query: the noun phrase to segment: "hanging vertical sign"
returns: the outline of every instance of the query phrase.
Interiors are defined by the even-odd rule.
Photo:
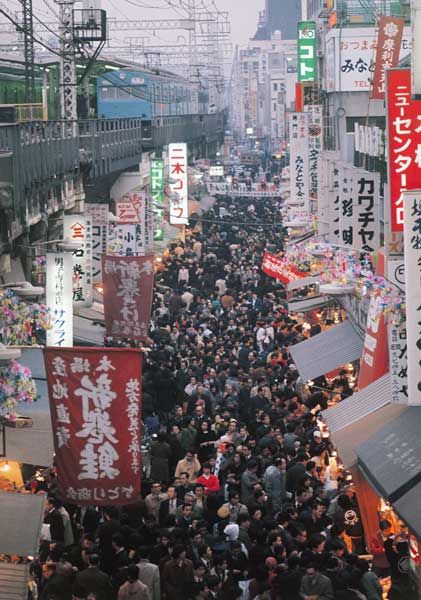
[[[153,256],[123,257],[103,256],[104,313],[107,335],[117,338],[127,338],[143,341],[147,336],[151,312],[154,276]]]
[[[359,171],[355,176],[354,194],[353,227],[353,245],[356,249],[367,252],[372,252],[376,250],[380,247],[380,174],[375,172]]]
[[[342,174],[341,175],[342,187],[340,199],[339,219],[340,239],[340,245],[352,248],[354,241],[354,227],[353,223],[354,205],[353,182],[353,170],[344,165],[341,170]]]
[[[388,328],[389,366],[391,382],[391,403],[408,405],[408,389],[407,366],[407,340],[406,323],[398,324],[389,323]]]
[[[141,410],[141,352],[135,349],[95,348],[47,348],[44,353],[51,413],[60,497],[67,502],[80,505],[124,505],[137,502],[140,496],[141,474],[141,432],[140,428]]]
[[[90,217],[78,214],[64,215],[63,220],[63,237],[71,241],[80,243],[79,249],[73,251],[73,301],[74,305],[79,307],[91,305],[93,300],[92,279],[92,227]]]
[[[298,39],[297,43],[298,63],[298,82],[309,81],[315,81],[317,78],[317,63],[316,40],[316,23],[313,21],[298,21]]]
[[[154,223],[154,241],[162,241],[164,237],[164,234],[162,226],[164,217],[164,190],[165,186],[164,179],[164,163],[163,159],[152,159],[151,164],[150,180],[151,182],[151,196],[153,205]]]
[[[408,405],[421,405],[421,284],[421,190],[410,191],[403,192],[404,220],[404,242],[405,278],[406,305],[407,339],[408,381]]]
[[[177,144],[169,144],[169,176],[171,181],[170,186],[171,195],[170,198],[170,223],[174,225],[184,224],[188,224],[188,163],[187,144],[183,143]]]
[[[385,99],[385,94],[386,70],[397,67],[401,48],[404,26],[404,19],[397,17],[381,15],[379,19],[378,26],[378,35],[376,52],[370,97],[373,99]]]
[[[330,220],[331,226],[329,238],[329,242],[336,244],[340,243],[340,207],[341,185],[342,187],[339,164],[337,161],[331,161],[328,163],[329,167],[329,179],[328,186],[329,184],[330,208]]]
[[[312,105],[307,107],[307,111],[309,116],[308,133],[309,155],[309,187],[310,197],[317,198],[318,194],[318,163],[319,155],[323,148],[322,105]]]
[[[154,218],[152,198],[148,195],[146,195],[144,201],[145,219],[144,240],[145,254],[149,255],[153,254],[154,248]]]
[[[411,74],[409,69],[391,69],[386,72],[387,90],[388,158],[388,176],[390,195],[390,220],[392,232],[402,232],[404,219],[403,193],[405,190],[418,189],[421,175],[421,130],[419,118],[421,114],[421,101],[412,101],[411,96]]]
[[[382,308],[383,298],[378,295],[371,295],[367,318],[366,331],[363,351],[360,363],[360,369],[358,381],[358,386],[361,390],[366,387],[371,383],[386,374],[389,370],[388,357],[387,330],[384,313]]]
[[[309,158],[308,135],[308,129],[309,117],[308,113],[293,113],[289,115],[290,137],[290,171],[291,193],[290,204],[303,204],[303,211],[309,211]]]
[[[47,330],[46,335],[47,346],[73,346],[73,301],[72,274],[73,260],[71,254],[59,253],[47,253],[46,258],[46,303],[50,310],[51,316],[51,329]]]
[[[102,282],[101,259],[101,254],[106,254],[107,250],[108,213],[108,204],[91,203],[93,204],[85,204],[85,211],[87,216],[90,217],[92,225],[92,276],[94,284]]]

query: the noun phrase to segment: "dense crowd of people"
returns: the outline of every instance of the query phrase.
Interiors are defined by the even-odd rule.
[[[312,334],[287,313],[284,286],[261,273],[263,250],[281,252],[285,244],[278,199],[267,199],[252,206],[245,200],[225,201],[222,219],[213,209],[183,242],[174,242],[156,278],[151,350],[145,363],[143,387],[143,421],[152,438],[149,464],[145,464],[143,495],[137,504],[118,509],[64,507],[55,494],[54,471],[44,485],[49,494],[45,524],[49,525],[49,540],[43,540],[39,561],[32,562],[33,597],[42,600],[329,600],[383,600],[379,576],[392,575],[391,599],[409,597],[407,571],[401,568],[402,558],[407,555],[407,541],[391,536],[388,521],[382,521],[375,541],[365,539],[354,488],[346,473],[336,466],[335,452],[317,417],[328,395],[322,390],[299,395],[299,377],[287,348]],[[374,567],[358,556],[373,551]]]

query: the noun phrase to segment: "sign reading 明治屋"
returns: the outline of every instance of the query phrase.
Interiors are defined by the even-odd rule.
[[[317,78],[316,25],[315,21],[298,21],[298,38],[297,42],[298,62],[298,81],[315,81]]]
[[[406,191],[402,193],[404,212],[404,240],[405,282],[405,294],[407,333],[407,352],[408,370],[407,374],[408,384],[408,405],[421,405],[421,281],[421,189],[410,191]]]
[[[309,155],[308,132],[309,117],[308,113],[292,113],[289,117],[290,139],[290,176],[291,194],[290,203],[294,205],[300,204],[303,205],[303,210],[309,212]]]
[[[170,200],[170,223],[173,225],[184,224],[188,224],[188,165],[187,144],[182,143],[176,144],[169,144],[169,167],[170,189],[171,193]]]
[[[162,226],[164,217],[164,209],[163,205],[164,201],[164,163],[163,159],[152,159],[150,176],[151,180],[151,196],[153,205],[154,223],[154,241],[162,241],[164,237],[164,234]]]
[[[73,251],[73,302],[75,306],[88,306],[92,304],[93,297],[92,278],[92,224],[90,216],[76,214],[64,215],[63,220],[63,237],[73,242],[81,243],[79,247]]]
[[[51,314],[51,329],[47,330],[46,335],[47,346],[73,346],[73,300],[72,277],[73,260],[71,254],[59,253],[47,253],[46,258],[46,303],[50,310]]]
[[[92,225],[92,275],[94,283],[102,282],[101,259],[101,254],[106,254],[107,250],[108,215],[108,204],[93,203],[85,204],[85,209],[86,215],[90,217]]]
[[[141,432],[140,428],[141,410],[141,351],[133,349],[97,348],[46,348],[44,354],[47,377],[60,497],[69,503],[83,505],[125,505],[138,501],[141,482]]]
[[[371,92],[371,98],[376,99],[384,99],[385,95],[386,69],[395,68],[398,64],[402,41],[404,25],[404,18],[383,15],[379,19],[377,45]]]
[[[386,72],[386,78],[387,86],[386,90],[387,104],[388,176],[390,195],[390,224],[392,232],[402,232],[404,219],[403,193],[405,190],[418,189],[421,175],[421,130],[419,116],[421,112],[421,101],[411,100],[411,75],[409,69],[393,69]]]
[[[153,256],[127,257],[103,256],[104,313],[107,335],[117,338],[127,338],[139,340],[144,340],[147,336],[151,312],[154,276]]]

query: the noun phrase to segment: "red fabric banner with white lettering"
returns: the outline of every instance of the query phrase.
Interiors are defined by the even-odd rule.
[[[382,15],[379,19],[378,26],[378,35],[376,52],[370,97],[373,99],[385,99],[386,75],[386,69],[394,68],[398,66],[404,27],[404,19],[399,17],[387,16]]]
[[[292,281],[306,277],[310,274],[308,273],[300,271],[290,263],[287,263],[279,257],[268,252],[265,252],[262,265],[262,271],[271,277],[279,280],[285,284],[288,284]]]
[[[92,348],[49,348],[44,349],[44,355],[47,377],[60,497],[66,501],[81,505],[124,505],[138,501],[141,483],[141,431],[140,427],[142,358],[141,351],[136,349]]]
[[[147,337],[152,304],[154,273],[153,256],[127,257],[102,255],[102,263],[104,298],[104,315],[107,335],[116,338],[129,338],[135,340],[145,340]]]

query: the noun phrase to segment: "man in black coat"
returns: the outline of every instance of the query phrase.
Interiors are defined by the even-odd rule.
[[[121,528],[121,524],[118,520],[118,510],[114,507],[108,507],[104,509],[104,523],[99,526],[97,534],[101,553],[101,568],[109,575],[111,575],[113,568],[113,560],[114,554],[112,544],[113,535],[120,532]]]
[[[97,600],[111,600],[113,591],[110,582],[109,577],[99,569],[99,558],[97,554],[90,554],[88,557],[88,568],[82,571],[77,573],[74,584],[74,590],[79,589],[83,590],[87,594],[94,593]]]
[[[59,510],[61,502],[51,496],[47,501],[47,513],[44,519],[44,523],[50,525],[50,530],[51,540],[54,542],[59,542],[64,544],[64,522]]]

